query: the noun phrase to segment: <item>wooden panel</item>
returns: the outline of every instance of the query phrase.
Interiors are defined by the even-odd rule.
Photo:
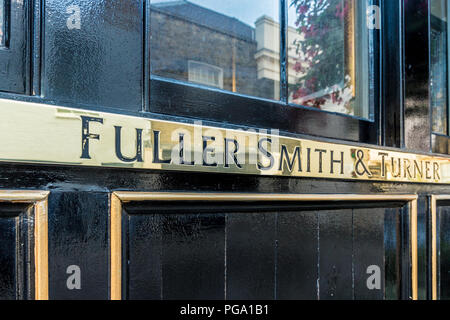
[[[2,203],[0,206],[0,235],[1,239],[0,244],[0,300],[33,299],[34,295],[34,261],[33,216],[33,211],[29,205],[21,204],[12,204]]]
[[[438,206],[438,215],[439,225],[438,229],[439,233],[439,245],[440,253],[439,258],[440,262],[438,267],[439,269],[439,275],[440,299],[445,300],[450,300],[450,206]]]
[[[320,273],[319,291],[321,300],[348,299],[353,299],[352,278],[352,209],[344,209],[342,210],[324,210],[319,212],[319,219]]]
[[[128,228],[127,253],[130,261],[126,272],[128,283],[126,290],[128,299],[224,299],[225,259],[225,217],[221,214],[212,215],[208,214],[147,214],[131,215],[127,216]]]
[[[122,299],[228,299],[232,300],[261,299],[395,299],[405,294],[403,286],[410,283],[403,270],[410,262],[404,251],[408,251],[402,231],[400,202],[365,203],[361,201],[338,204],[330,202],[271,202],[209,201],[183,201],[180,197],[180,201],[133,201],[126,204],[122,216]],[[368,287],[368,280],[374,273],[372,266],[380,267],[370,284],[380,284],[374,288]],[[401,264],[401,256],[406,260]]]
[[[225,219],[223,215],[178,215],[169,215],[165,217],[163,227],[163,299],[224,299],[224,289],[225,267],[224,259],[225,241]]]
[[[385,214],[385,234],[384,232],[385,242],[385,298],[391,300],[400,298],[401,292],[400,264],[399,263],[401,252],[400,223],[400,209],[386,209]]]
[[[17,277],[15,265],[17,257],[17,252],[16,233],[17,235],[16,225],[17,217],[2,217],[0,220],[0,232],[1,236],[0,249],[0,297],[2,300],[7,299],[16,299],[16,287]]]
[[[275,299],[275,258],[276,250],[275,243],[276,217],[275,213],[234,213],[227,216],[227,253],[226,257],[227,269],[227,279],[226,298],[229,300],[252,299],[256,300]]]
[[[124,234],[124,249],[128,256],[129,263],[126,269],[124,292],[123,298],[132,299],[142,299],[157,300],[163,298],[162,283],[163,283],[162,256],[163,243],[162,240],[163,235],[162,224],[160,215],[140,215],[128,216],[127,213],[123,220],[128,220],[128,232]]]
[[[277,248],[277,268],[276,273],[277,281],[276,285],[277,289],[277,299],[288,300],[304,300],[302,299],[314,300],[318,298],[317,277],[318,279],[318,243],[319,239],[318,228],[318,212],[314,211],[306,211],[302,212],[279,212],[278,219],[277,237],[278,241]]]
[[[384,258],[384,226],[385,208],[367,208],[363,209],[353,209],[353,253],[354,275],[354,298],[357,300],[380,300],[384,298],[385,273]],[[375,279],[377,270],[372,268],[379,268],[379,287],[376,287],[377,278]],[[371,287],[369,288],[367,281],[372,276],[370,283]]]
[[[67,191],[51,191],[49,198],[49,228],[48,232],[49,270],[49,287],[50,299],[109,299],[108,278],[108,194],[99,192],[81,192],[65,190]],[[79,267],[81,281],[80,288],[71,288],[67,287],[67,281],[73,271],[68,273],[68,267],[73,265]]]

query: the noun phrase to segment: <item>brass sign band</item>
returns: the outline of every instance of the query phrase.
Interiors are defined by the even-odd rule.
[[[450,183],[450,158],[401,152],[280,136],[277,130],[235,130],[203,126],[200,121],[188,124],[99,112],[0,99],[1,124],[0,161],[13,162],[132,168],[160,170],[199,171],[203,172],[320,178],[445,184]]]

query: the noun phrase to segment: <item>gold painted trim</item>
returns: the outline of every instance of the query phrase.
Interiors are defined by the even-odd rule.
[[[411,275],[412,287],[412,300],[418,300],[418,240],[417,217],[417,196],[416,199],[410,202],[410,235],[411,257],[411,269],[412,277]]]
[[[35,300],[48,300],[49,295],[48,294],[48,199],[49,191],[26,191],[0,190],[0,202],[25,203],[33,203],[35,219],[34,234],[35,278]]]
[[[121,216],[122,207],[120,198],[114,192],[111,196],[111,207],[110,226],[111,234],[110,238],[111,254],[111,281],[110,285],[111,291],[111,300],[121,300],[121,279],[122,275],[121,270],[121,260],[122,256],[121,251]]]
[[[437,276],[438,276],[437,253],[437,201],[442,200],[450,200],[450,195],[432,195],[430,200],[431,204],[431,235],[432,237],[431,242],[432,258],[431,256],[432,264],[431,268],[432,274],[432,300],[438,300],[438,281]]]
[[[121,239],[122,235],[121,230],[122,202],[155,200],[162,201],[194,201],[198,200],[217,201],[404,201],[410,203],[410,222],[411,272],[412,300],[418,300],[418,264],[417,241],[417,202],[418,196],[414,194],[379,195],[355,194],[264,194],[242,193],[188,193],[148,192],[134,192],[118,191],[111,194],[111,217],[110,221],[111,265],[110,281],[111,287],[111,291],[110,296],[111,300],[120,300],[122,287],[121,258],[122,260]]]

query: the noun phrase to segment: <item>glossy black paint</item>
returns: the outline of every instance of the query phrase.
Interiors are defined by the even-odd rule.
[[[385,240],[384,244],[385,254],[385,295],[386,299],[393,300],[401,298],[401,284],[402,278],[398,276],[401,272],[401,266],[400,262],[401,254],[401,238],[397,236],[400,234],[401,213],[400,209],[394,208],[396,209],[387,209],[385,213],[384,226],[384,236]]]
[[[449,231],[450,221],[450,201],[438,201],[437,224],[437,234],[438,242],[437,240],[438,260],[438,295],[439,299],[446,300],[450,300],[450,235]]]
[[[404,34],[405,66],[405,104],[404,116],[405,146],[407,149],[427,152],[431,151],[431,121],[429,81],[430,77],[429,64],[430,55],[429,52],[429,0],[417,0],[404,2],[405,18]]]
[[[231,300],[249,299],[256,300],[266,300],[275,299],[276,245],[276,228],[277,216],[273,213],[256,213],[243,214],[235,213],[228,216],[227,222],[227,253],[226,257],[227,269],[227,292],[226,299]]]
[[[6,47],[0,47],[0,91],[12,92],[14,93],[29,94],[30,86],[30,59],[29,55],[30,51],[30,39],[28,31],[30,22],[29,18],[30,14],[31,0],[25,0],[23,1],[7,1],[6,3],[8,8],[6,18]]]
[[[418,297],[419,299],[423,300],[431,298],[431,291],[426,288],[431,288],[431,283],[428,283],[429,279],[428,274],[431,264],[429,253],[430,245],[430,240],[431,232],[429,232],[430,228],[430,216],[429,212],[430,208],[429,196],[419,196],[418,205],[417,219],[418,227],[418,237],[417,241],[418,247],[418,284],[419,288]]]
[[[385,294],[385,281],[380,281],[380,290],[368,290],[367,283],[368,276],[372,275],[374,271],[368,274],[367,271],[370,266],[378,266],[380,270],[381,279],[386,279],[385,274],[385,243],[387,240],[384,236],[384,231],[385,209],[375,208],[368,208],[364,209],[353,209],[353,257],[354,279],[354,298],[358,300],[380,300],[384,298]],[[372,280],[371,284],[374,284]]]
[[[277,129],[293,133],[301,133],[330,138],[369,143],[376,143],[376,137],[377,127],[376,123],[355,118],[332,113],[319,111],[314,109],[290,105],[280,102],[258,99],[216,90],[208,90],[197,86],[164,79],[153,76],[150,83],[152,96],[150,103],[151,112],[205,120],[219,121],[232,124],[238,124],[266,129]]]
[[[49,226],[50,264],[50,297],[54,299],[85,297],[84,293],[67,290],[65,286],[67,278],[66,269],[69,264],[81,264],[82,270],[87,267],[87,261],[92,261],[94,268],[89,268],[91,274],[83,277],[89,282],[84,284],[86,288],[91,288],[90,281],[95,284],[92,288],[95,298],[104,299],[108,297],[107,287],[108,277],[104,272],[107,268],[108,245],[107,241],[108,194],[114,190],[190,192],[228,192],[331,193],[416,193],[445,192],[448,187],[412,184],[391,184],[371,182],[356,182],[334,181],[322,179],[300,179],[196,173],[194,182],[192,173],[178,172],[159,172],[117,169],[78,168],[51,166],[9,165],[0,165],[0,188],[5,189],[15,189],[18,184],[26,189],[42,189],[51,191],[49,202],[50,222]],[[289,207],[289,213],[282,213],[288,216],[302,208],[302,215],[306,218],[295,233],[295,224],[289,226],[289,237],[286,230],[288,221],[297,222],[301,217],[294,219],[278,218],[278,254],[279,258],[277,280],[281,285],[277,289],[277,297],[288,297],[317,298],[317,289],[312,281],[315,271],[310,258],[318,240],[318,234],[310,212],[321,208],[326,209],[326,203],[312,203],[307,206],[296,205]],[[402,237],[395,236],[396,241],[388,247],[393,254],[390,265],[399,270],[388,273],[387,280],[394,284],[399,296],[406,299],[410,296],[407,278],[403,278],[409,267],[409,248],[407,244],[402,246]],[[303,239],[304,253],[309,259],[295,263],[305,265],[296,273],[295,269],[289,270],[289,258],[284,266],[280,261],[286,258],[286,251],[301,255],[300,248],[281,245],[287,241],[286,237],[292,239],[290,244],[295,243],[295,238]],[[304,292],[295,291],[299,283],[290,283],[291,287],[287,286],[287,281],[284,277],[300,278],[305,275]],[[186,203],[170,203],[173,212],[181,212],[188,213]],[[207,213],[216,215],[224,212],[224,203],[219,209],[206,208]],[[259,205],[255,210],[263,210],[280,211],[269,204]],[[389,225],[396,227],[395,235],[404,230],[397,221]],[[347,208],[361,206],[360,203],[342,204]],[[398,259],[403,256],[405,264],[398,266]],[[399,204],[387,203],[388,207],[397,208]],[[243,210],[241,205],[233,208],[234,212]],[[139,211],[132,211],[127,206],[126,211],[133,215]],[[397,218],[403,214],[402,210],[392,209],[397,211]],[[420,270],[419,276],[425,276],[425,271]],[[151,271],[144,268],[144,275]],[[419,256],[424,249],[419,247]],[[156,287],[144,286],[149,290]],[[340,261],[330,261],[336,263],[345,263]],[[145,243],[153,241],[151,237]],[[368,207],[378,206],[374,203]],[[304,225],[311,226],[307,230]],[[148,233],[143,230],[141,234]]]
[[[55,190],[51,192],[48,202],[49,222],[48,238],[49,246],[49,299],[109,299],[109,293],[109,256],[108,217],[109,213],[108,194],[97,190],[80,190],[75,185],[68,190],[60,191]],[[81,289],[69,289],[66,282],[71,273],[67,274],[67,268],[72,265],[80,267],[81,281]]]
[[[348,285],[352,283],[352,209],[338,211],[330,210],[324,211],[319,213],[319,245],[322,250],[320,250],[320,300],[344,299],[349,300],[353,298],[352,286]]]
[[[34,230],[34,220],[33,211],[30,204],[12,204],[4,203],[0,205],[0,235],[1,239],[0,244],[0,300],[31,299],[34,297],[34,246],[33,232]]]
[[[125,205],[123,220],[123,262],[123,287],[124,299],[225,299],[229,300],[254,299],[270,300],[275,299],[384,299],[385,267],[396,280],[400,277],[399,256],[395,256],[392,264],[385,265],[385,242],[390,240],[385,237],[384,228],[385,214],[400,204],[396,203],[344,203],[340,205],[325,202],[299,203],[270,202],[249,204],[236,202],[218,203],[204,202],[131,202]],[[371,291],[367,286],[367,268],[374,265],[380,268],[380,289]],[[390,233],[396,238],[401,239],[400,229],[394,224]],[[401,250],[401,243],[395,243],[395,250]],[[351,209],[354,205],[361,208]],[[311,208],[320,209],[314,212]]]
[[[277,221],[278,227],[277,239],[278,237],[277,248],[277,289],[276,298],[282,300],[295,300],[304,299],[313,300],[318,298],[317,278],[318,274],[318,258],[317,251],[319,247],[319,240],[318,215],[316,211],[305,211],[297,212],[293,211],[289,212],[279,212]]]
[[[383,13],[382,42],[382,53],[383,57],[382,70],[382,109],[380,113],[380,122],[382,126],[382,134],[379,138],[382,140],[381,144],[388,146],[400,148],[404,147],[404,99],[404,91],[403,31],[403,0],[392,0],[388,1],[382,1],[381,5],[384,7]]]
[[[44,0],[42,64],[42,95],[48,99],[91,105],[100,105],[107,108],[114,108],[137,111],[142,110],[143,81],[143,14],[144,6],[141,0],[76,0]],[[72,13],[68,8],[74,5],[79,6],[81,19],[80,29],[69,29],[67,25],[70,21]]]

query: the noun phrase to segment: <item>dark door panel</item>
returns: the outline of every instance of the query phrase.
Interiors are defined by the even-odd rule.
[[[231,299],[235,300],[256,299],[383,299],[399,298],[397,283],[400,276],[400,253],[405,249],[397,239],[401,237],[399,224],[402,220],[400,208],[390,208],[394,203],[379,204],[376,208],[362,203],[337,207],[331,203],[312,204],[258,203],[216,203],[204,202],[173,202],[167,203],[153,202],[125,203],[122,215],[122,297],[130,299]],[[393,219],[389,215],[395,215],[395,223],[385,223]]]
[[[438,228],[440,235],[438,240],[440,251],[439,257],[440,259],[439,267],[440,271],[439,273],[440,279],[439,284],[440,290],[440,299],[449,300],[450,298],[450,231],[450,206],[440,206],[438,212],[439,221]]]
[[[437,294],[437,298],[443,300],[450,300],[450,200],[445,200],[443,201],[437,201],[437,214],[436,216],[437,220],[436,224],[437,234],[437,270],[437,285]]]
[[[34,236],[33,211],[32,206],[23,204],[11,204],[1,203],[0,209],[0,300],[34,299]]]
[[[108,299],[108,193],[86,191],[55,191],[50,192],[49,201],[49,228],[48,232],[49,242],[49,293],[50,299]],[[74,273],[75,268],[79,271],[80,281],[79,286],[68,285],[68,281],[72,284],[71,277]]]
[[[289,212],[279,212],[277,220],[277,298],[282,300],[317,299],[318,295],[317,283],[318,269],[318,258],[319,238],[318,217],[317,212],[313,211]]]
[[[224,266],[222,253],[224,249],[225,239],[224,227],[225,223],[223,215],[184,215],[180,214],[162,215],[132,215],[125,218],[129,237],[127,249],[130,262],[126,273],[128,286],[126,288],[129,299],[224,299]]]
[[[368,208],[364,209],[353,209],[353,250],[354,272],[355,281],[354,298],[360,300],[364,299],[371,300],[378,300],[384,298],[386,276],[382,276],[385,280],[380,282],[380,290],[370,290],[367,286],[368,271],[375,272],[376,267],[379,267],[382,275],[385,274],[385,244],[388,240],[383,233],[390,227],[388,225],[385,229],[385,216],[390,213],[385,210]],[[392,233],[396,234],[395,228]]]
[[[342,210],[324,210],[319,212],[319,266],[320,270],[319,275],[320,279],[319,286],[320,300],[337,299],[352,299],[353,295],[352,280],[352,243],[352,209],[344,209]]]

